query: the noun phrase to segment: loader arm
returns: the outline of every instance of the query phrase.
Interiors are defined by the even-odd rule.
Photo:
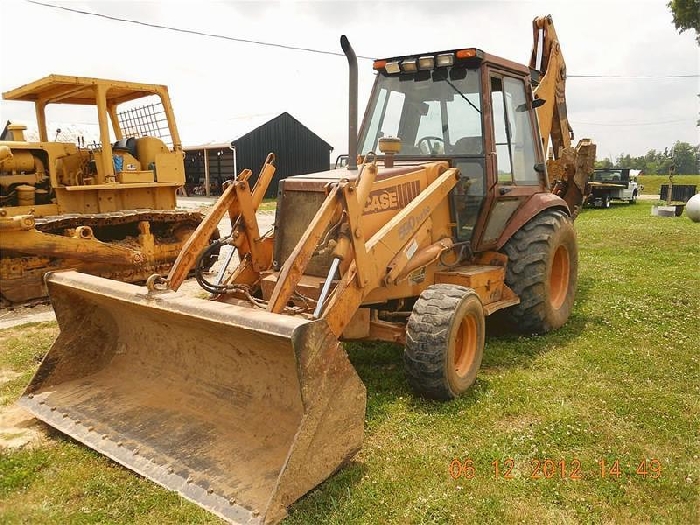
[[[385,284],[385,279],[390,270],[390,263],[412,240],[416,234],[430,218],[435,209],[442,203],[459,179],[458,169],[452,168],[446,170],[417,197],[386,224],[365,243],[354,244],[356,252],[348,270],[343,276],[328,299],[327,306],[323,309],[322,318],[326,319],[332,332],[339,337],[365,299],[374,289]],[[348,213],[349,232],[362,232],[362,214]],[[350,186],[346,186],[344,190],[345,200],[349,202],[356,198]],[[361,259],[366,266],[361,269],[358,263]],[[364,277],[358,279],[359,274]]]
[[[232,228],[232,243],[240,249],[244,245],[251,252],[254,269],[259,272],[261,268],[265,263],[261,261],[263,257],[258,246],[261,241],[255,214],[273,177],[275,170],[275,157],[271,152],[267,157],[252,192],[247,182],[252,173],[249,169],[244,169],[226,189],[207,216],[199,225],[196,231],[187,241],[167,277],[167,287],[175,292],[182,284],[193,267],[198,257],[206,247],[218,224],[228,210]]]

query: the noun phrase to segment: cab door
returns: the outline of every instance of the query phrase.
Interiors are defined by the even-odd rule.
[[[488,68],[485,83],[488,83],[490,125],[485,126],[487,153],[486,157],[489,185],[487,208],[489,211],[483,222],[476,248],[480,251],[493,248],[508,222],[518,209],[534,194],[540,192],[544,181],[544,174],[537,171],[536,165],[542,165],[543,160],[536,133],[535,115],[531,103],[532,97],[529,80],[511,73]]]

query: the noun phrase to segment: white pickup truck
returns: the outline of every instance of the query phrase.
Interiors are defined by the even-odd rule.
[[[596,207],[609,208],[611,200],[618,200],[632,203],[636,203],[638,195],[643,187],[638,185],[637,177],[636,170],[631,170],[628,168],[606,168],[604,169],[596,169],[589,180],[590,195],[587,201],[588,205]]]

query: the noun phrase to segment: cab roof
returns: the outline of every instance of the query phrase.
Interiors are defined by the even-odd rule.
[[[167,86],[162,85],[148,84],[84,77],[67,76],[51,74],[45,77],[2,94],[3,99],[17,101],[43,102],[47,104],[63,104],[96,105],[96,93],[94,88],[99,85],[106,86],[107,105],[117,105],[132,100],[156,94],[167,94]]]

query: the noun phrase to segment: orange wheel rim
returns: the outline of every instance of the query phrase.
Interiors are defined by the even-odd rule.
[[[464,377],[469,371],[475,355],[477,347],[477,323],[474,315],[470,314],[463,319],[458,332],[455,341],[454,364],[456,374],[460,377]]]
[[[568,293],[570,266],[569,254],[567,249],[563,244],[557,248],[553,258],[549,284],[550,298],[550,303],[552,307],[556,309],[560,308],[565,301]]]

